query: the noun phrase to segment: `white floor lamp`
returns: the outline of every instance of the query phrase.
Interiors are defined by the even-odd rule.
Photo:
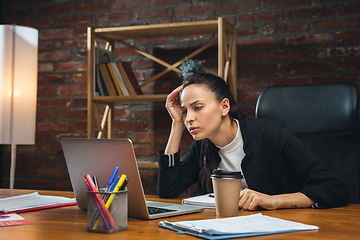
[[[11,144],[10,190],[14,187],[16,160],[16,145],[26,145],[35,143],[36,114],[37,96],[38,51],[38,30],[33,28],[14,25],[0,25],[0,144]]]

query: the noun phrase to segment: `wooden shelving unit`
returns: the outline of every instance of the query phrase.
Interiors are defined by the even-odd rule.
[[[115,42],[120,43],[143,55],[167,68],[140,85],[140,88],[154,81],[163,75],[170,71],[181,72],[177,67],[181,65],[185,58],[189,59],[216,43],[218,44],[218,75],[228,82],[235,99],[237,94],[236,85],[237,78],[236,59],[237,55],[236,44],[236,28],[231,24],[222,18],[216,20],[178,23],[147,25],[122,27],[100,28],[88,28],[87,44],[88,52],[88,97],[87,134],[88,138],[95,138],[95,121],[97,121],[98,131],[97,137],[101,139],[106,121],[108,122],[108,138],[114,138],[114,117],[115,103],[128,102],[144,102],[165,101],[167,94],[140,95],[132,96],[94,96],[94,48],[99,40],[106,42],[106,48],[112,52],[115,47]],[[195,51],[174,64],[169,64],[143,51],[138,48],[127,43],[123,40],[135,39],[191,35],[197,35],[199,34],[217,34],[217,37],[211,40]],[[100,120],[97,109],[97,104],[105,104],[106,106],[103,118]]]

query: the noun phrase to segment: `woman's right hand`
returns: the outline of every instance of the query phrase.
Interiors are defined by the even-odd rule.
[[[166,103],[165,106],[171,117],[173,122],[172,123],[171,130],[167,145],[165,149],[164,154],[175,154],[179,149],[180,144],[183,131],[184,131],[185,126],[183,120],[182,112],[180,108],[180,93],[183,89],[183,86],[181,85],[171,92],[167,97]]]
[[[167,97],[166,103],[165,106],[171,117],[174,123],[181,123],[183,122],[182,113],[180,107],[180,93],[184,87],[181,85],[171,92]]]

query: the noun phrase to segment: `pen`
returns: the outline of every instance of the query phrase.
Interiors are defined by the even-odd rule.
[[[114,190],[118,183],[120,179],[120,177],[118,176],[113,183],[114,184],[111,184],[109,192],[114,192]],[[106,194],[104,200],[105,204],[108,200],[110,195]]]
[[[108,192],[111,186],[111,185],[113,182],[118,172],[119,168],[117,167],[115,167],[115,169],[110,178],[107,185],[106,192]]]
[[[119,175],[111,186],[110,191],[110,192],[114,192],[114,190],[120,179]]]
[[[97,178],[94,174],[93,179],[94,185],[95,185],[97,189],[99,189],[98,180],[97,182]]]
[[[111,184],[109,192],[114,192],[114,190],[120,179],[120,177],[118,176],[113,183],[114,184]],[[107,193],[104,200],[105,204],[108,200],[109,196]]]
[[[120,188],[120,190],[125,190],[127,184],[129,180],[127,177],[126,177],[123,183]]]
[[[210,197],[214,198],[214,194],[209,194],[209,198]]]
[[[188,226],[182,225],[178,223],[171,223],[165,220],[159,222],[159,225],[166,225],[170,226],[175,229],[182,231],[187,232],[198,234],[204,233],[203,232],[207,229],[201,229],[194,226]]]
[[[93,181],[96,188],[100,191],[99,185],[97,179],[97,178],[94,174],[93,179]],[[105,197],[107,196],[102,194],[101,197],[104,201],[105,203]]]

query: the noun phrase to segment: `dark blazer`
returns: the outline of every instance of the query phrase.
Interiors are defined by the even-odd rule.
[[[245,155],[241,165],[248,187],[253,190],[270,195],[299,192],[301,192],[315,201],[317,207],[335,207],[347,205],[349,201],[349,190],[326,165],[326,164],[311,152],[283,125],[270,120],[260,119],[248,118],[239,112],[235,118],[239,120],[241,133],[243,138]],[[163,150],[158,152],[159,172],[157,186],[157,190],[160,197],[175,197],[179,195],[187,188],[198,181],[199,172],[203,165],[202,146],[202,141],[194,141],[190,147],[188,152],[180,162],[180,153],[164,155]],[[218,148],[212,144],[210,150],[215,151],[215,155],[220,158],[218,154]]]

